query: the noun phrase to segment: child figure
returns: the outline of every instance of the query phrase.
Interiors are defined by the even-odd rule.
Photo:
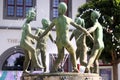
[[[79,59],[80,57],[80,61],[79,61],[81,66],[86,66],[87,62],[87,51],[88,49],[86,43],[86,36],[87,35],[83,34],[83,32],[78,29],[75,29],[72,33],[70,37],[70,39],[71,41],[73,37],[75,37],[76,45],[77,46],[76,53],[76,59]],[[80,25],[85,28],[85,24],[84,19],[80,18],[81,17],[77,17],[76,16],[75,21],[78,25]]]
[[[58,57],[55,62],[53,66],[51,71],[49,72],[57,72],[60,62],[63,60],[64,56],[64,48],[69,52],[71,60],[73,67],[73,72],[79,72],[77,68],[76,59],[75,51],[71,44],[68,36],[69,32],[69,24],[70,24],[75,27],[82,31],[86,34],[89,35],[87,34],[91,35],[87,32],[87,30],[83,28],[79,25],[77,25],[74,21],[73,23],[72,19],[66,16],[65,15],[65,14],[67,10],[67,5],[63,2],[61,2],[58,7],[58,11],[59,15],[58,17],[54,19],[50,25],[46,30],[40,37],[41,38],[44,36],[55,26],[56,30],[56,43],[58,51]]]
[[[39,51],[41,51],[39,52],[38,53],[38,55],[39,57],[39,53],[42,54],[41,55],[41,58],[44,69],[44,72],[46,72],[46,67],[47,69],[46,62],[46,49],[48,37],[49,37],[52,42],[53,42],[53,39],[51,34],[50,33],[46,33],[48,34],[38,40],[37,41],[36,49]],[[41,28],[37,29],[35,36],[36,35],[37,36],[41,36],[42,33],[46,30],[49,25],[49,21],[45,20],[47,19],[42,19],[41,24],[42,22],[43,28],[39,29]],[[40,60],[39,62],[41,63]]]
[[[36,13],[35,15],[35,11],[34,8],[31,8],[28,12],[26,16],[27,18],[27,19],[22,28],[22,35],[20,43],[20,45],[23,49],[25,52],[25,59],[23,65],[23,73],[27,74],[25,73],[29,74],[29,72],[27,70],[29,66],[29,65],[31,61],[32,67],[39,68],[45,68],[39,64],[36,53],[36,49],[34,48],[32,44],[32,40],[35,39],[37,40],[38,38],[39,37],[35,36],[31,33],[31,28],[30,23],[33,19],[34,20]]]
[[[91,54],[90,58],[86,67],[85,73],[86,71],[86,73],[90,72],[90,68],[93,64],[94,62],[94,68],[95,66],[94,71],[94,73],[99,73],[99,65],[98,60],[101,54],[103,49],[104,49],[103,34],[103,29],[101,25],[98,21],[99,17],[100,17],[100,13],[97,11],[93,11],[91,14],[91,20],[92,20],[94,24],[93,27],[89,28],[89,30],[88,30],[90,33],[93,32],[94,42],[93,48]]]

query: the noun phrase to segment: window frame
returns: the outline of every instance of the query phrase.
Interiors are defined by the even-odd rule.
[[[68,17],[72,18],[72,0],[58,0],[58,1],[60,3],[60,2],[65,2],[67,4],[67,13],[66,13]],[[53,8],[53,2],[54,0],[50,0],[50,20],[53,20],[55,17],[53,17],[53,10],[54,8]],[[67,3],[66,2],[67,2]],[[57,8],[57,7],[56,7]]]
[[[9,0],[4,0],[3,3],[4,4],[3,7],[3,19],[24,19],[26,16],[26,8],[29,7],[35,7],[36,5],[36,0],[32,0],[32,5],[31,6],[27,5],[26,4],[26,0],[23,0],[23,5],[21,5],[17,4],[17,0],[14,0],[14,5],[9,5],[14,7],[14,13],[13,14],[15,15],[8,15],[8,6],[9,6],[7,1]],[[23,11],[22,9],[22,14],[24,15],[20,15],[21,13],[19,15],[19,12],[17,16],[17,7],[22,7]]]
[[[106,80],[106,78],[108,79],[109,77],[109,80],[113,80],[113,67],[111,66],[100,66],[99,69],[99,73],[102,78],[102,79]],[[108,75],[109,75],[110,76],[108,76]],[[107,75],[107,76],[106,76],[106,75]]]

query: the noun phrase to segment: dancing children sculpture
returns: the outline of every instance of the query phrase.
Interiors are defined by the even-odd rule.
[[[87,31],[87,30],[83,28],[79,25],[77,25],[74,21],[73,23],[72,19],[64,15],[66,13],[67,9],[67,5],[63,2],[61,2],[58,7],[58,12],[59,16],[53,20],[51,24],[50,25],[46,30],[40,37],[41,38],[44,36],[55,26],[56,30],[56,43],[58,50],[58,57],[55,62],[53,66],[51,71],[49,72],[57,72],[58,67],[61,61],[63,60],[64,56],[64,48],[69,52],[73,68],[73,72],[79,72],[79,70],[77,68],[76,60],[75,51],[70,42],[69,37],[68,39],[69,28],[69,24],[70,24],[75,27],[84,32],[85,34],[90,35]]]
[[[75,37],[76,45],[77,46],[76,53],[76,59],[78,59],[81,61],[79,61],[81,66],[86,66],[87,62],[87,51],[88,49],[86,43],[86,36],[87,35],[83,34],[83,32],[77,29],[75,29],[72,33],[70,37],[70,40],[74,39],[72,38]],[[84,19],[80,18],[81,17],[77,17],[76,16],[75,21],[78,25],[80,25],[85,28],[85,24]],[[80,58],[81,59],[79,59],[79,58]]]
[[[93,48],[91,54],[90,58],[86,67],[85,73],[86,71],[86,73],[90,72],[90,70],[91,64],[92,66],[94,62],[94,73],[99,73],[99,65],[98,60],[100,56],[103,49],[104,49],[103,34],[103,29],[101,25],[98,20],[100,16],[100,13],[97,11],[93,11],[91,14],[91,20],[92,20],[94,24],[93,27],[92,27],[88,30],[90,33],[93,32],[94,42]]]
[[[33,8],[31,8],[28,12],[26,16],[27,18],[27,19],[22,28],[22,35],[20,43],[20,45],[23,49],[25,52],[25,59],[23,65],[23,73],[29,73],[27,70],[29,66],[31,60],[32,67],[43,68],[45,68],[39,64],[36,54],[36,50],[32,45],[32,40],[34,39],[38,39],[38,37],[33,35],[31,32],[31,28],[30,23],[33,19],[34,20],[36,14],[35,13],[35,9]]]
[[[46,49],[48,37],[49,37],[52,42],[53,42],[53,39],[51,34],[49,32],[48,34],[41,38],[37,41],[36,49],[39,51],[41,51],[39,52],[38,53],[38,55],[39,57],[39,53],[42,55],[41,56],[41,58],[44,69],[44,72],[46,72],[46,67],[47,69],[46,62]],[[42,23],[43,28],[41,28],[37,29],[36,34],[34,35],[39,36],[46,30],[46,29],[49,25],[49,21],[45,19],[42,19],[41,23]],[[41,63],[40,60],[39,62]]]

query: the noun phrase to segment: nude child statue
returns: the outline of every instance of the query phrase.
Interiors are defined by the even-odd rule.
[[[57,72],[58,67],[61,61],[63,60],[64,56],[64,48],[68,51],[70,55],[73,68],[73,72],[79,72],[77,68],[76,59],[75,52],[74,48],[73,48],[71,43],[70,42],[69,37],[68,39],[69,29],[69,24],[70,24],[75,27],[82,31],[87,35],[90,35],[88,31],[87,33],[87,30],[83,28],[79,25],[78,25],[73,21],[72,20],[72,19],[66,16],[65,15],[65,14],[67,10],[67,5],[63,2],[61,2],[58,6],[58,12],[59,16],[52,21],[50,25],[46,30],[40,37],[41,38],[44,36],[55,26],[56,30],[56,37],[57,35],[56,39],[56,43],[58,51],[58,57],[55,62],[51,71],[49,72]]]
[[[72,38],[75,37],[76,45],[77,46],[76,53],[76,59],[78,59],[81,61],[79,61],[81,66],[86,66],[87,62],[87,51],[88,49],[86,43],[86,36],[87,35],[83,34],[83,32],[78,29],[75,29],[72,33],[70,37],[70,40],[74,39]],[[84,19],[80,18],[81,17],[77,17],[76,16],[75,21],[78,25],[80,25],[85,28],[85,24]],[[79,58],[80,58],[81,59],[79,59]]]
[[[22,35],[20,43],[20,45],[23,49],[25,52],[25,59],[23,65],[23,73],[25,73],[29,74],[29,72],[27,70],[29,66],[30,62],[32,62],[30,63],[34,65],[31,67],[44,68],[44,67],[39,64],[36,53],[36,49],[32,46],[32,40],[34,39],[38,39],[38,37],[33,35],[31,32],[31,28],[30,23],[33,19],[34,20],[36,13],[35,14],[35,9],[33,8],[31,8],[28,12],[26,16],[27,17],[26,21],[23,25],[22,30]]]
[[[94,24],[93,27],[89,28],[89,30],[88,30],[90,33],[93,32],[94,42],[93,48],[91,54],[90,58],[86,67],[86,68],[85,72],[88,73],[90,72],[90,68],[93,64],[94,62],[94,73],[99,73],[99,65],[98,60],[101,54],[103,49],[104,49],[103,34],[103,28],[101,24],[100,24],[98,20],[100,16],[100,13],[97,11],[93,11],[91,14],[91,20],[92,20]]]
[[[40,52],[38,52],[38,57],[40,53],[41,55],[41,59],[42,63],[39,61],[42,65],[43,63],[44,71],[45,73],[46,71],[47,66],[46,63],[46,51],[47,41],[49,37],[51,41],[54,42],[54,41],[51,34],[49,33],[51,32],[47,33],[48,34],[38,40],[37,41],[36,49]],[[36,31],[35,35],[38,36],[39,36],[46,30],[49,25],[50,24],[48,20],[44,19],[42,19],[41,22],[43,27],[42,28],[38,28]]]

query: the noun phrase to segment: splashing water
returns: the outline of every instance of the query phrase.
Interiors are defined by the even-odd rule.
[[[116,38],[114,34],[112,29],[110,29],[110,26],[106,20],[104,16],[105,15],[101,15],[102,21],[103,19],[102,23],[106,25],[104,26],[103,27],[103,28],[106,32],[111,34],[112,35],[112,39],[113,45],[115,45],[114,42],[117,41],[115,42],[120,43],[119,39]],[[81,13],[79,17],[81,17],[86,13],[92,11],[96,11],[100,12],[100,10],[98,9],[90,9],[90,8],[82,12],[82,15]],[[113,18],[112,16],[111,19]],[[117,45],[117,47],[118,47],[118,46]],[[120,48],[119,47],[119,49],[120,49]]]

